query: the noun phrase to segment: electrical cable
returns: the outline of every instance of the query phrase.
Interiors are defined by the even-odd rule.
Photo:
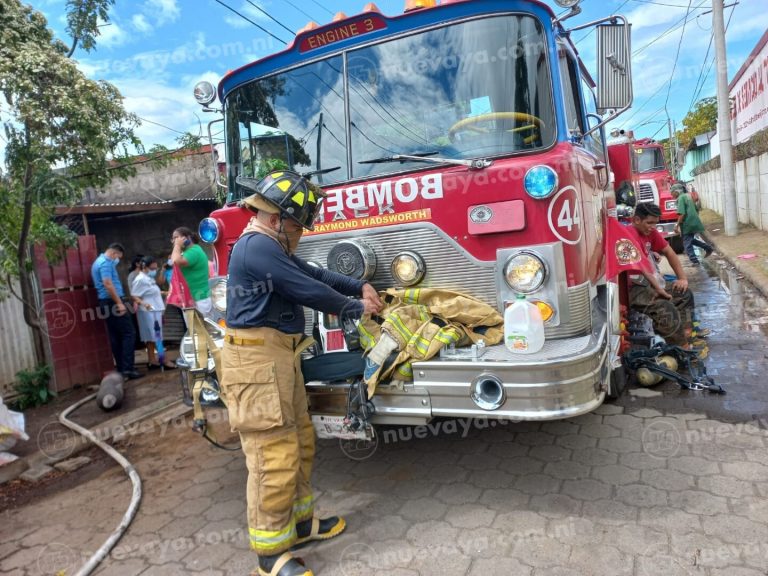
[[[83,567],[74,576],[87,576],[93,572],[125,533],[130,525],[138,510],[142,496],[142,483],[137,471],[131,463],[111,446],[99,439],[89,430],[67,419],[70,413],[87,402],[96,398],[97,394],[92,394],[77,402],[66,409],[59,415],[59,422],[63,425],[85,437],[91,442],[100,448],[121,465],[129,477],[132,483],[132,494],[129,506],[122,518],[121,522],[94,554],[90,556]]]
[[[701,93],[714,64],[717,59],[713,56],[706,73],[699,86],[697,91],[692,99],[692,105],[698,98]],[[727,32],[729,26],[733,15],[735,11],[736,4],[733,4],[732,9],[727,22],[725,26],[724,33]]]
[[[333,16],[334,14],[333,12],[326,7],[321,4],[315,0],[311,0],[312,2],[327,12]]]
[[[233,12],[242,18],[255,26],[273,38],[285,44],[289,43],[280,38],[255,22],[242,14],[230,6],[225,3],[221,0],[215,0],[215,1],[229,10]]]
[[[281,22],[267,12],[256,4],[250,0],[246,0],[249,4],[262,13],[275,22],[280,26],[287,31],[292,35],[295,35],[295,32],[286,26]]]
[[[187,135],[187,132],[179,131],[170,127],[152,120],[147,119],[140,116],[137,116],[142,122],[146,122],[150,124],[153,124],[166,129],[173,132],[183,135]]]
[[[704,70],[707,66],[709,58],[709,54],[713,43],[714,35],[715,34],[711,34],[708,46],[694,89],[692,93],[693,95],[689,104],[689,110],[693,106],[695,99],[696,94],[699,89],[699,85],[702,80]]]
[[[591,27],[589,31],[585,33],[582,37],[574,42],[574,44],[578,44],[589,36],[595,31],[596,27],[594,26],[592,27]],[[617,13],[631,0],[626,0],[612,13]]]
[[[640,3],[657,5],[662,6],[682,8],[686,8],[686,6],[685,5],[673,4],[663,3],[652,0],[631,0],[631,1]]]
[[[285,2],[295,9],[303,14],[307,17],[312,21],[316,20],[315,19],[314,17],[310,15],[295,4],[289,0],[284,0]]]
[[[655,97],[665,88],[666,82],[663,82],[659,87],[654,94],[649,97],[644,101],[642,105],[635,109],[624,121],[625,124],[628,124],[629,120],[637,115],[641,109],[645,107]]]
[[[681,34],[678,45],[673,65],[672,71],[670,75],[669,84],[664,106],[665,110],[667,106],[669,99],[674,78],[674,76],[679,58],[680,51],[685,32],[686,25],[688,16],[690,13],[692,0],[689,0],[689,2],[682,28]]]
[[[683,26],[689,15],[688,11],[685,16],[681,19],[676,22],[669,28],[650,42],[649,43],[634,51],[633,50],[632,56],[635,56],[640,53],[678,28],[682,24]],[[708,0],[703,0],[699,4],[691,9],[698,9],[702,7]]]

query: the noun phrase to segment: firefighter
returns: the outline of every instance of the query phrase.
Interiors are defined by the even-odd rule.
[[[229,269],[226,336],[222,356],[222,389],[227,402],[231,428],[239,433],[248,471],[247,494],[247,512],[251,547],[258,555],[257,575],[264,576],[312,575],[290,551],[293,546],[314,540],[324,540],[335,537],[345,529],[345,522],[341,517],[316,518],[310,480],[315,448],[314,429],[309,416],[303,378],[300,369],[300,354],[310,340],[302,334],[305,323],[303,306],[338,315],[345,314],[352,318],[380,311],[382,303],[375,289],[368,283],[310,265],[294,254],[304,229],[312,230],[324,193],[298,174],[288,171],[271,172],[261,180],[241,177],[236,180],[239,186],[254,193],[244,200],[244,206],[256,213],[231,251]]]

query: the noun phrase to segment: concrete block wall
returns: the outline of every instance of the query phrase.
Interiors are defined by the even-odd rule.
[[[768,153],[767,153],[735,163],[734,168],[737,202],[738,222],[745,224],[750,224],[762,230],[768,230]],[[695,176],[694,185],[700,196],[703,206],[722,214],[724,213],[724,197],[721,184],[721,169],[717,169]]]

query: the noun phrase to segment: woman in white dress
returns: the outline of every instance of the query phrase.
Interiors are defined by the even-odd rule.
[[[162,318],[165,307],[162,297],[160,288],[157,282],[158,264],[152,256],[146,256],[141,260],[140,271],[134,279],[130,289],[132,296],[138,305],[138,311],[137,316],[141,341],[145,343],[147,349],[148,369],[158,369],[162,367],[159,362],[157,354],[156,341],[162,342]],[[175,364],[167,360],[163,363],[166,369],[176,368]],[[154,328],[157,323],[158,329]]]

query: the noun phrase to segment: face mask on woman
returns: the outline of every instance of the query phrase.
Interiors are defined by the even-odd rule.
[[[157,275],[157,269],[149,269],[147,273],[150,278],[155,278]]]

